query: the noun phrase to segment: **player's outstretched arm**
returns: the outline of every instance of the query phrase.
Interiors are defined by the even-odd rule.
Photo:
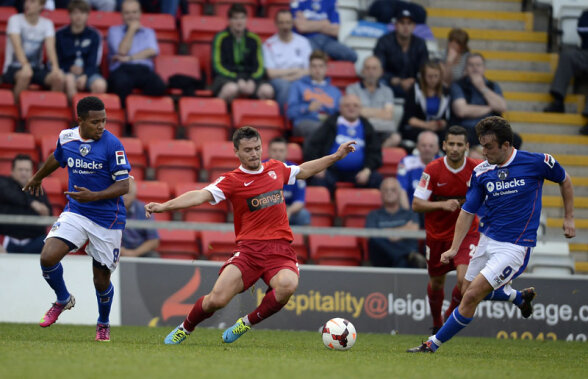
[[[130,178],[126,178],[128,179],[120,180],[115,182],[107,188],[101,191],[92,191],[84,187],[74,186],[75,191],[67,191],[63,193],[67,195],[79,202],[83,203],[101,200],[116,198],[125,194],[129,191],[129,182]]]
[[[206,190],[194,190],[185,193],[164,203],[155,203],[153,202],[145,205],[146,217],[150,217],[151,213],[160,213],[188,208],[212,201],[214,200],[212,193]]]
[[[460,213],[456,222],[455,230],[453,239],[452,244],[450,249],[442,254],[441,259],[441,263],[446,264],[456,255],[462,242],[466,235],[476,215],[466,212],[462,209]]]
[[[60,167],[59,163],[51,153],[47,159],[42,166],[33,176],[23,188],[23,191],[31,193],[32,195],[39,196],[43,194],[43,190],[41,184],[43,179]]]
[[[445,211],[452,212],[460,208],[459,200],[455,199],[450,199],[442,201],[434,201],[424,200],[419,198],[415,196],[413,200],[412,207],[413,211],[421,213],[431,212],[432,211],[441,210]]]
[[[346,157],[350,153],[355,151],[355,141],[349,141],[340,145],[338,149],[335,153],[310,161],[304,163],[300,165],[300,171],[297,176],[297,179],[306,179],[320,172],[334,164],[336,162]]]
[[[574,192],[572,182],[570,177],[566,172],[566,176],[564,180],[560,185],[560,190],[563,201],[564,207],[564,217],[563,226],[564,234],[566,238],[571,238],[575,237],[574,209],[573,202],[574,196]]]

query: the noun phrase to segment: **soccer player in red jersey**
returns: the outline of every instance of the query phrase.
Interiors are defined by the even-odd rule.
[[[448,129],[443,145],[443,149],[447,155],[430,162],[425,168],[414,194],[413,211],[425,213],[426,245],[426,255],[429,277],[427,292],[433,320],[433,335],[443,324],[441,313],[444,297],[444,287],[445,277],[448,271],[457,270],[457,283],[452,292],[451,303],[445,314],[446,319],[459,304],[462,297],[461,289],[463,281],[471,256],[474,252],[479,241],[478,222],[477,216],[463,241],[457,254],[449,264],[442,264],[440,260],[441,254],[451,247],[456,221],[460,211],[460,207],[464,202],[473,169],[481,162],[465,156],[469,147],[466,129],[460,126],[453,126]]]
[[[261,163],[262,148],[261,138],[257,130],[251,127],[242,127],[233,134],[234,151],[241,164],[237,169],[222,175],[213,183],[201,190],[191,191],[162,204],[150,203],[145,206],[146,214],[178,210],[200,205],[207,201],[214,204],[227,199],[231,201],[234,211],[234,224],[237,246],[233,255],[222,267],[217,280],[211,292],[198,299],[186,319],[165,338],[165,344],[179,344],[193,331],[197,324],[212,316],[214,312],[226,306],[233,297],[249,288],[261,277],[270,288],[260,305],[253,311],[240,319],[223,333],[222,339],[226,343],[234,342],[254,325],[277,312],[285,305],[298,286],[299,274],[296,254],[290,245],[293,237],[288,221],[282,186],[295,183],[296,179],[306,179],[325,169],[354,151],[355,141],[348,141],[340,145],[335,153],[294,167],[273,159]]]

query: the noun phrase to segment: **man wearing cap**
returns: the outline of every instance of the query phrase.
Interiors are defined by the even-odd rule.
[[[395,16],[395,30],[379,38],[374,49],[374,55],[378,57],[382,63],[384,70],[384,80],[393,90],[394,96],[404,98],[407,91],[414,83],[418,72],[420,68],[429,58],[425,40],[412,34],[416,25],[414,15],[409,7],[403,6],[399,6]]]

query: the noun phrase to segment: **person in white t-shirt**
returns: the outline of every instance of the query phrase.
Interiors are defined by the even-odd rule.
[[[291,82],[295,81],[308,74],[309,58],[312,51],[311,45],[305,37],[293,32],[293,21],[292,14],[287,10],[280,10],[276,15],[275,22],[278,29],[278,33],[269,38],[263,45],[264,65],[276,95],[276,100],[279,104],[282,110],[288,99],[288,93]]]
[[[47,0],[24,0],[24,13],[14,15],[9,18],[7,28],[8,39],[6,39],[5,60],[3,68],[3,79],[5,83],[14,84],[14,95],[18,103],[20,92],[28,88],[29,84],[33,83],[49,88],[53,91],[64,91],[64,75],[59,66],[55,46],[55,33],[52,21],[40,16]],[[43,64],[43,46],[45,46],[47,58],[50,64],[50,69]]]

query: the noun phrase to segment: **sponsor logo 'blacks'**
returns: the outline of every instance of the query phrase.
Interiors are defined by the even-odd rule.
[[[277,190],[265,193],[264,193],[252,198],[247,199],[247,203],[250,211],[254,211],[266,208],[275,205],[282,203],[284,200],[282,190]]]

